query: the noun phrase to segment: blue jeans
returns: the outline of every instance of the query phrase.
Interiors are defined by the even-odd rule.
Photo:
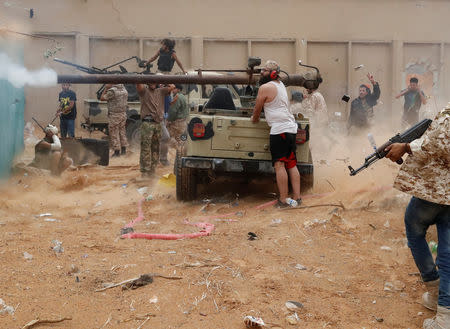
[[[61,137],[64,138],[68,136],[69,137],[76,137],[74,136],[75,124],[75,120],[73,119],[68,119],[61,117],[60,119],[60,123]]]
[[[436,280],[440,278],[438,306],[450,307],[450,206],[435,203],[412,197],[407,207],[405,214],[405,226],[408,245],[424,282]],[[425,237],[428,229],[432,224],[436,225],[438,237],[438,244],[436,262],[435,264]]]

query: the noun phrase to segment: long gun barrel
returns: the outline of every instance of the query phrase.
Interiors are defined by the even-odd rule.
[[[348,166],[350,172],[350,176],[354,176],[371,165],[375,162],[385,157],[388,152],[385,151],[386,147],[394,143],[409,143],[416,139],[420,138],[425,132],[433,121],[429,119],[425,119],[418,123],[401,134],[397,134],[388,140],[388,141],[378,148],[377,148],[375,152],[365,158],[365,162],[361,167],[356,170],[350,166]],[[396,162],[399,164],[402,164],[404,160],[400,159]]]
[[[74,67],[83,72],[90,74],[101,74],[105,72],[104,70],[98,68],[92,67],[88,67],[73,63],[63,60],[56,58],[54,58],[54,61],[67,65]]]
[[[164,84],[247,84],[256,85],[260,77],[252,75],[252,76],[243,74],[237,75],[203,75],[200,73],[195,75],[154,75],[132,74],[102,74],[80,75],[58,75],[57,83],[63,83],[86,84],[102,83],[105,84],[114,84],[118,83],[129,84],[149,84],[149,83]],[[305,79],[302,75],[295,74],[280,78],[281,80],[286,86],[303,86]]]
[[[33,122],[34,120],[36,124],[45,132],[45,130],[33,116],[32,118]]]

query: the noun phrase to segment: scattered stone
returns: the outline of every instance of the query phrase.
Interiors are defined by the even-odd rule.
[[[40,217],[45,217],[52,216],[52,214],[50,213],[43,213],[37,216]]]
[[[291,325],[297,325],[300,320],[300,319],[297,314],[298,313],[295,313],[286,317],[287,322]]]
[[[424,313],[422,312],[418,312],[417,315],[419,316],[423,316]]]
[[[53,218],[45,218],[44,221],[47,222],[60,222],[60,220]]]
[[[158,298],[156,295],[154,296],[150,299],[149,298],[149,303],[152,304],[156,304],[158,302]]]
[[[394,289],[397,291],[403,291],[405,289],[406,285],[402,281],[396,280],[393,283]]]
[[[272,219],[271,224],[273,226],[277,225],[281,223],[282,223],[282,219]]]
[[[102,201],[98,201],[94,206],[94,207],[98,207],[102,205]]]
[[[70,268],[68,272],[68,274],[72,274],[79,273],[79,269],[75,264],[71,264]]]
[[[139,194],[143,195],[148,193],[148,187],[140,187],[142,188],[138,188],[137,191]]]
[[[52,248],[55,253],[62,253],[64,252],[64,248],[62,246],[62,242],[57,240],[52,240],[53,245],[54,244],[53,248]]]
[[[23,255],[26,260],[32,260],[33,258],[33,256],[27,252],[24,252]]]
[[[381,246],[380,249],[384,251],[392,251],[392,248],[388,246]]]
[[[8,313],[9,314],[13,314],[15,311],[14,307],[6,305],[6,303],[0,297],[0,315]]]
[[[390,226],[389,220],[387,220],[384,224],[383,226],[386,228],[389,228]]]
[[[394,287],[393,283],[389,282],[385,282],[384,287],[384,291],[393,291]]]
[[[286,308],[290,311],[292,311],[294,312],[304,307],[302,303],[294,301],[287,301],[285,304]]]
[[[315,226],[328,223],[329,220],[327,219],[315,219],[311,220],[308,220],[303,223],[304,227],[305,228],[307,229]]]
[[[255,233],[251,232],[248,232],[248,240],[252,241],[258,239],[258,237]]]
[[[307,270],[307,267],[301,264],[296,264],[295,267],[296,269],[301,270]]]
[[[384,321],[384,319],[376,316],[374,316],[375,320],[380,323]]]

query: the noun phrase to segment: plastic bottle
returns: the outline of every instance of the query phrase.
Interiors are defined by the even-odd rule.
[[[437,252],[438,244],[434,241],[430,241],[429,244],[430,251],[434,254],[438,253]]]
[[[296,200],[290,198],[286,198],[285,200],[287,204],[291,207],[293,207],[293,208],[298,206],[298,204]]]

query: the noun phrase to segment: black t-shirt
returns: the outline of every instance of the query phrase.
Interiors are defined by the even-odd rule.
[[[60,106],[63,112],[64,112],[65,109],[69,107],[70,103],[70,101],[74,101],[75,102],[74,106],[70,111],[69,113],[65,114],[61,114],[61,117],[67,119],[75,119],[76,117],[77,112],[76,105],[76,94],[75,92],[71,90],[66,90],[68,91],[61,91],[59,94],[59,101],[61,106]]]

